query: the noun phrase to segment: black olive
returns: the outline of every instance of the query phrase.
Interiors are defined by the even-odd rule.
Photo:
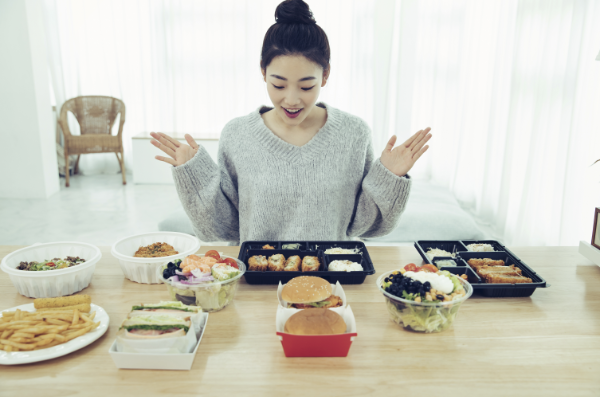
[[[439,300],[442,301],[444,300],[444,296],[440,294],[439,294],[435,297]]]
[[[390,282],[390,278],[386,278],[383,280],[387,283]]]

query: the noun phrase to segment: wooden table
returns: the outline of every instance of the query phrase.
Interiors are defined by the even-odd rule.
[[[117,370],[108,352],[119,326],[133,304],[156,302],[169,299],[165,286],[138,284],[125,279],[117,262],[111,255],[109,247],[102,247],[102,256],[91,284],[84,292],[92,296],[93,302],[105,308],[111,319],[110,330],[95,343],[64,357],[28,365],[0,367],[0,396],[39,394],[45,397],[82,394],[88,396],[210,395],[228,396],[251,395],[356,396],[370,394],[393,396],[405,395],[432,396],[600,396],[600,268],[578,254],[575,247],[514,248],[513,251],[545,278],[552,287],[537,290],[531,298],[486,298],[475,296],[463,303],[453,328],[438,334],[424,334],[405,331],[389,320],[382,296],[375,286],[377,275],[410,262],[421,262],[418,254],[413,247],[368,247],[378,273],[368,277],[364,284],[343,286],[357,321],[358,335],[347,358],[286,358],[275,332],[276,286],[250,286],[242,282],[234,302],[223,311],[212,314],[191,371]],[[6,274],[0,272],[0,310],[33,301],[18,294]],[[217,247],[227,255],[237,256],[239,247]],[[20,247],[0,246],[0,258]]]

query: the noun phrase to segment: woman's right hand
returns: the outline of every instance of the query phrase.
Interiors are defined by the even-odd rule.
[[[184,164],[195,156],[198,150],[199,146],[189,134],[184,135],[188,145],[184,144],[169,136],[163,133],[155,133],[153,132],[149,134],[154,138],[151,142],[154,146],[161,150],[170,157],[155,156],[156,159],[170,164],[174,166],[179,166]]]

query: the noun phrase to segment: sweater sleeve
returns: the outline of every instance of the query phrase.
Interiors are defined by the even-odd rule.
[[[224,155],[223,142],[219,144],[219,165],[215,164],[205,149],[201,145],[195,156],[185,164],[173,168],[172,173],[178,194],[185,211],[190,219],[197,237],[204,241],[239,241],[239,221],[237,184],[235,182],[235,172],[228,168],[228,163]]]
[[[391,233],[397,225],[400,217],[404,210],[409,196],[411,181],[409,176],[400,177],[392,173],[381,163],[379,158],[373,161],[372,147],[369,142],[366,158],[364,176],[361,187],[356,198],[353,218],[349,225],[347,233],[348,237],[378,237]]]

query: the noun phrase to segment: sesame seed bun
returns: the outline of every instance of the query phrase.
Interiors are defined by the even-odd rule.
[[[290,303],[310,303],[322,301],[332,295],[332,286],[328,281],[320,277],[308,276],[301,276],[292,279],[282,288],[282,299]]]
[[[341,316],[335,312],[327,309],[318,308],[318,309],[303,310],[291,316],[287,321],[283,330],[287,333],[298,335],[325,335],[342,334],[346,332],[347,325]]]

